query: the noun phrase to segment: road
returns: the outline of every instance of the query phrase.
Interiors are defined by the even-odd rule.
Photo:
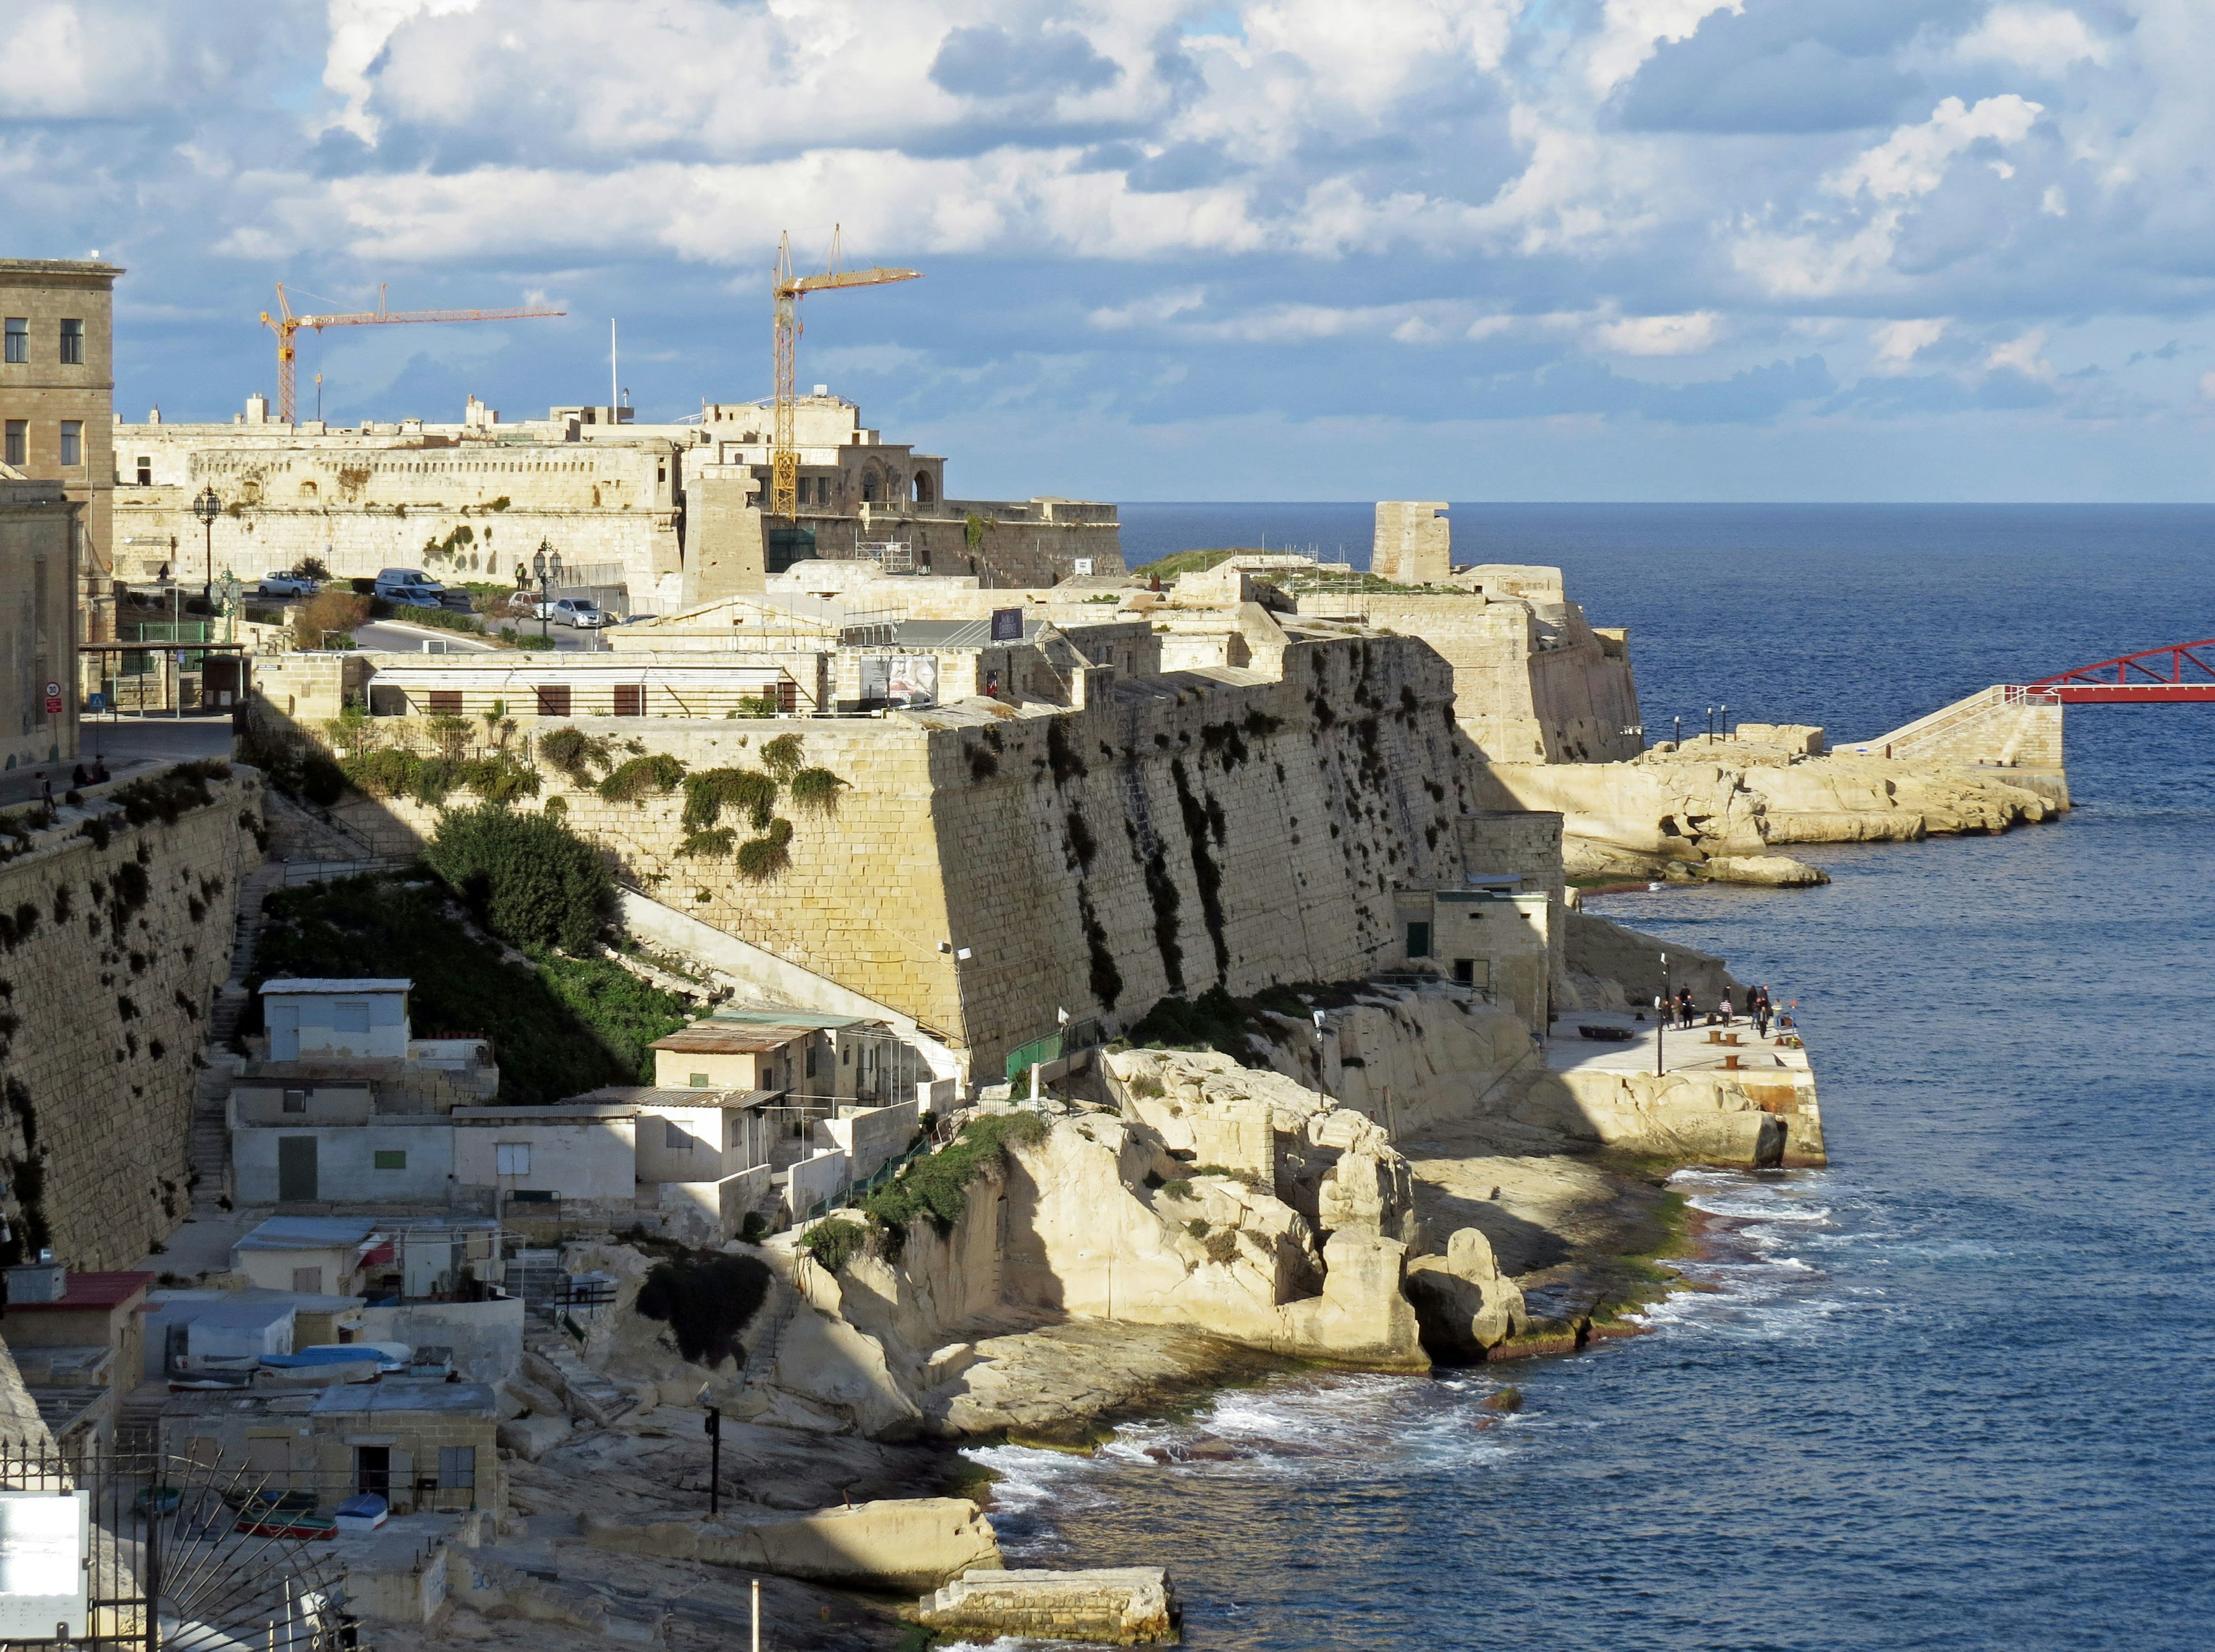
[[[494,644],[462,633],[396,620],[368,622],[354,629],[358,647],[366,649],[406,653],[424,653],[426,642],[434,645],[429,652],[476,653],[497,651]],[[549,630],[557,651],[595,652],[604,646],[598,634],[555,624]],[[520,628],[535,636],[538,629],[535,623]]]

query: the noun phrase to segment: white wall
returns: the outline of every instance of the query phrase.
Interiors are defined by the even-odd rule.
[[[282,1061],[324,1057],[402,1059],[407,1054],[408,1028],[405,993],[389,992],[331,994],[301,992],[264,993],[265,1015],[271,1039],[270,1059]]]
[[[452,1133],[456,1182],[463,1186],[550,1191],[562,1200],[631,1200],[636,1196],[635,1120],[627,1116],[598,1121],[458,1120]],[[498,1172],[497,1145],[523,1143],[530,1148],[530,1170],[525,1175],[501,1176]]]
[[[317,1139],[318,1197],[322,1200],[423,1201],[445,1199],[453,1185],[455,1132],[443,1122],[393,1122],[302,1127],[298,1126],[238,1127],[232,1131],[232,1151],[237,1200],[246,1206],[275,1204],[279,1201],[278,1141],[281,1137],[311,1136]],[[374,1164],[377,1151],[397,1151],[407,1154],[403,1170],[378,1170]]]
[[[360,1342],[401,1342],[415,1349],[429,1344],[451,1347],[457,1365],[465,1380],[490,1383],[506,1379],[519,1368],[525,1305],[519,1298],[475,1303],[422,1302],[363,1308]]]

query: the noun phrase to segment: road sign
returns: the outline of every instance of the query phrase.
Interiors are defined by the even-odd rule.
[[[102,693],[95,692],[88,697],[88,709],[95,713],[106,709],[106,696]]]
[[[64,701],[58,694],[48,694],[44,700],[44,709],[46,715],[51,716],[61,715],[64,710]]]
[[[59,696],[62,691],[60,684],[57,681],[50,681],[45,685],[44,694],[49,697]]]

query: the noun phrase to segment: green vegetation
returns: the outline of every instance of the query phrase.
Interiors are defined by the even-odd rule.
[[[498,944],[471,936],[448,905],[445,892],[427,882],[364,877],[272,894],[252,986],[272,975],[407,978],[414,981],[410,1016],[418,1032],[467,1031],[491,1036],[501,1072],[500,1101],[525,1104],[551,1102],[607,1084],[650,1082],[647,1045],[687,1023],[690,1013],[684,999],[654,989],[612,962],[538,953],[528,966],[506,961]]]
[[[1241,552],[1236,549],[1195,549],[1175,553],[1134,570],[1134,576],[1142,579],[1160,578],[1165,581],[1181,574],[1205,572]]]
[[[731,856],[735,846],[736,834],[732,827],[719,827],[690,832],[679,846],[678,854],[685,857],[721,858]]]
[[[811,767],[799,770],[788,781],[787,789],[796,808],[815,813],[827,814],[835,814],[838,808],[839,792],[850,783],[829,770],[819,767]]]
[[[504,804],[540,792],[542,782],[537,771],[508,752],[472,758],[442,756],[425,758],[404,750],[384,748],[357,752],[341,758],[336,766],[343,778],[371,796],[388,799],[407,796],[430,807],[443,807],[451,794],[457,790],[471,791],[488,803]]]
[[[494,932],[527,949],[555,947],[575,955],[592,946],[614,900],[613,880],[597,851],[576,836],[565,821],[539,814],[520,814],[491,803],[445,814],[425,851],[425,860]]]
[[[736,859],[737,869],[748,878],[761,881],[781,874],[789,865],[789,843],[795,831],[790,820],[777,816],[770,820],[764,832],[739,846]]]
[[[834,1274],[841,1271],[852,1256],[859,1253],[868,1237],[868,1231],[862,1225],[843,1219],[832,1218],[819,1222],[807,1231],[797,1242],[821,1266]]]
[[[716,826],[725,805],[744,809],[757,831],[767,828],[772,817],[777,795],[777,785],[768,775],[741,769],[723,768],[699,771],[684,777],[686,801],[682,823],[696,832]]]
[[[1033,1112],[988,1115],[973,1120],[953,1145],[916,1159],[889,1183],[864,1200],[861,1207],[874,1224],[889,1254],[897,1257],[903,1248],[910,1225],[926,1217],[942,1237],[948,1236],[966,1208],[966,1187],[1000,1159],[1008,1144],[1026,1145],[1041,1140],[1049,1129],[1046,1120]]]
[[[764,769],[778,782],[790,783],[804,762],[802,737],[798,733],[788,733],[765,741],[760,748],[759,753]]]
[[[598,795],[608,801],[641,803],[649,791],[665,795],[672,791],[685,777],[685,766],[679,759],[666,754],[658,753],[629,758],[611,771],[598,785]]]
[[[579,787],[591,787],[594,783],[592,769],[605,771],[613,762],[607,740],[587,735],[574,726],[564,726],[543,733],[535,742],[537,758]]]

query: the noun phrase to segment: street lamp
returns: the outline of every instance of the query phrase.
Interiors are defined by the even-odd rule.
[[[1657,1017],[1657,1078],[1666,1075],[1665,1041],[1666,1024],[1674,1007],[1670,990],[1667,955],[1664,952],[1660,955],[1663,992],[1658,1003],[1660,1012]]]
[[[202,524],[204,528],[206,565],[203,595],[204,605],[212,607],[212,525],[222,512],[222,503],[211,486],[206,486],[193,503],[192,513]]]
[[[550,645],[550,589],[559,580],[562,570],[560,555],[543,537],[541,545],[533,555],[531,566],[532,573],[539,586],[543,636]]]
[[[710,1399],[709,1386],[703,1383],[696,1397],[706,1411],[703,1428],[711,1442],[711,1464],[709,1484],[710,1518],[719,1514],[720,1499],[721,1415],[719,1407]]]

